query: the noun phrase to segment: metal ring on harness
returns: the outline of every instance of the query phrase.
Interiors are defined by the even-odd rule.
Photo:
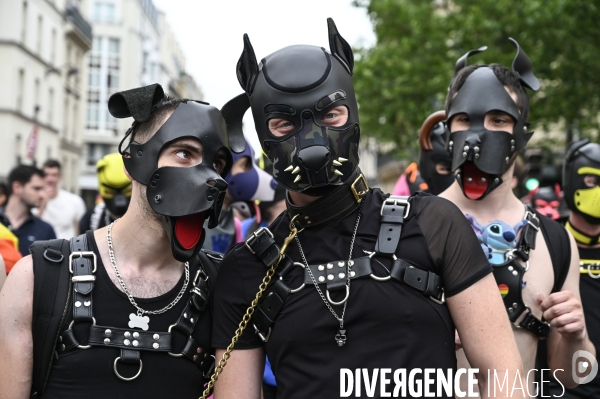
[[[77,348],[82,349],[87,349],[91,348],[91,345],[77,345]],[[72,320],[69,325],[68,329],[71,329],[75,322],[75,320]],[[96,325],[96,321],[94,317],[92,317],[92,325]]]
[[[391,275],[384,277],[379,277],[371,273],[369,276],[373,279],[377,281],[387,281],[391,279]],[[371,258],[377,253],[374,251],[369,254],[369,258]],[[391,258],[395,261],[397,260],[397,257],[394,253]]]
[[[168,354],[169,355],[173,357],[179,358],[184,356],[183,353],[177,353],[179,354],[173,353],[169,351]],[[172,328],[178,324],[176,323],[172,324],[171,324],[168,329],[168,332],[171,333]]]
[[[327,300],[333,305],[341,305],[345,303],[348,300],[349,296],[349,288],[346,284],[346,294],[343,300],[339,302],[334,302],[330,297],[329,291],[327,289],[326,292]]]
[[[294,289],[290,289],[290,293],[294,293],[298,292],[304,288],[305,287],[305,283],[302,283],[298,288]],[[294,262],[293,265],[305,269],[305,265],[299,262]],[[283,277],[280,277],[280,280],[283,280]]]
[[[129,378],[121,376],[118,372],[117,368],[117,364],[121,357],[117,357],[114,362],[114,371],[117,377],[125,381],[131,381],[137,378],[141,373],[143,366],[142,360],[141,359],[139,360],[140,366],[138,372],[133,377],[129,377]]]
[[[594,279],[600,279],[600,273],[596,274],[593,274],[590,268],[593,265],[589,264],[587,266],[587,272],[590,277]]]

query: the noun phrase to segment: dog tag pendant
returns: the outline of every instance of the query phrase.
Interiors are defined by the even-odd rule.
[[[134,313],[131,313],[129,316],[130,322],[129,320],[128,326],[131,328],[139,328],[145,331],[149,330],[149,317],[147,316],[141,316]]]

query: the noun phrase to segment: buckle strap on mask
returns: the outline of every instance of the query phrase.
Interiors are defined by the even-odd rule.
[[[306,206],[294,206],[289,200],[289,196],[286,200],[286,204],[290,219],[298,215],[294,223],[299,228],[309,228],[316,227],[336,222],[352,212],[356,211],[362,202],[362,198],[369,190],[366,180],[359,169],[357,169],[347,183],[337,187],[330,193]]]

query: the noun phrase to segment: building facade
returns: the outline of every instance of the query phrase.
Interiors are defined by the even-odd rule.
[[[185,58],[166,19],[165,14],[157,10],[151,0],[88,0],[87,9],[91,19],[94,31],[93,46],[86,58],[88,71],[87,84],[87,100],[84,124],[84,135],[83,164],[79,181],[83,197],[90,206],[97,192],[96,162],[106,154],[117,151],[118,145],[131,123],[131,119],[117,120],[110,115],[107,109],[107,101],[115,92],[159,82],[166,92],[182,98],[202,99],[202,94],[193,79],[185,73]]]
[[[83,57],[92,45],[92,31],[79,2],[64,0],[12,0],[0,2],[0,59],[4,61],[0,65],[0,107],[0,179],[4,180],[11,169],[21,163],[40,165],[48,158],[58,159],[62,163],[63,171],[62,187],[72,192],[78,192],[79,161],[82,153],[83,119],[85,100],[86,65]]]

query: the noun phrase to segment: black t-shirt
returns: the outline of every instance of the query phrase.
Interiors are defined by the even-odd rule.
[[[289,297],[275,323],[268,342],[264,344],[249,326],[237,344],[236,349],[256,348],[264,345],[277,380],[277,395],[281,398],[331,398],[340,396],[340,369],[366,368],[372,375],[374,368],[406,368],[408,374],[412,368],[456,368],[454,340],[454,326],[446,304],[440,305],[407,285],[393,280],[382,282],[365,277],[352,280],[344,322],[347,338],[346,346],[338,347],[334,339],[340,324],[329,311],[312,284]],[[459,293],[489,273],[491,269],[469,224],[457,207],[447,200],[421,193],[411,198],[411,212],[404,224],[396,255],[419,268],[432,271],[442,276],[447,297]],[[213,347],[227,348],[247,307],[254,298],[266,271],[264,264],[241,243],[228,253],[220,268],[215,291],[213,337]],[[313,264],[347,259],[358,210],[333,224],[305,230],[298,235],[308,263]],[[374,249],[380,225],[380,210],[385,195],[378,189],[373,189],[366,195],[352,257],[357,258]],[[270,227],[279,246],[289,232],[289,216],[285,211]],[[284,278],[290,288],[300,287],[304,279],[303,269],[297,268]],[[377,258],[381,263],[373,262],[374,273],[380,276],[390,275],[382,266],[390,267],[390,261]],[[295,262],[302,262],[296,243],[292,241],[286,254]],[[341,316],[342,305],[332,307]],[[376,396],[381,392],[377,386]]]
[[[195,399],[201,396],[206,381],[202,376],[201,369],[185,357],[173,357],[164,352],[140,351],[140,356],[143,366],[139,377],[132,381],[123,381],[116,376],[113,370],[115,359],[120,356],[120,349],[116,348],[95,346],[88,349],[74,349],[61,354],[51,370],[47,386],[43,395],[43,399],[56,398],[64,399],[73,398],[121,398],[125,399],[140,398],[184,398]],[[110,279],[100,257],[98,256],[95,285],[92,294],[93,315],[97,325],[111,327],[128,328],[129,314],[134,313],[135,309],[126,296]],[[159,315],[150,315],[149,331],[166,332],[171,324],[177,321],[189,299],[189,288],[183,296],[173,308]],[[135,298],[138,305],[147,310],[158,310],[172,302],[176,297],[184,284],[185,273],[176,286],[168,292],[155,298]],[[200,317],[192,334],[198,344],[207,350],[210,348],[210,313],[207,309]],[[140,365],[118,362],[119,373],[126,377],[132,377],[138,370]],[[80,323],[74,327],[76,337],[84,344],[89,330],[89,324]],[[174,332],[173,345],[175,351],[179,352],[189,338],[178,332]],[[190,264],[190,287],[199,265],[195,258]],[[91,249],[98,255],[98,251],[92,232],[87,232],[87,238]],[[72,320],[72,310],[70,306],[65,326]]]

